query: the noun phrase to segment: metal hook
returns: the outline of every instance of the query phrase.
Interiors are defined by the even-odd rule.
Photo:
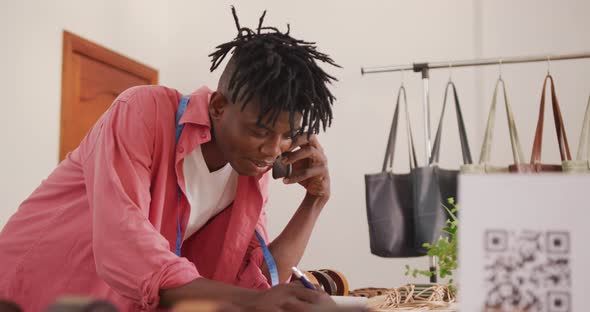
[[[453,81],[452,80],[452,63],[449,63],[449,82]]]
[[[551,61],[550,56],[547,56],[547,75],[550,75],[551,65]]]
[[[405,70],[402,69],[401,72],[401,87],[404,87],[405,77]]]
[[[499,59],[499,78],[501,81],[502,77],[502,59]]]

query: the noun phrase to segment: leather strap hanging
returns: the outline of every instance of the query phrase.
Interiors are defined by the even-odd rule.
[[[461,173],[483,173],[506,172],[509,170],[507,166],[495,166],[490,164],[491,157],[491,153],[495,123],[497,102],[499,87],[502,87],[507,119],[514,164],[525,163],[526,161],[523,154],[514,116],[509,102],[504,80],[500,76],[496,83],[492,99],[492,104],[488,116],[487,124],[480,154],[480,158],[478,164],[470,164],[461,166]]]
[[[444,116],[446,110],[449,87],[452,88],[455,106],[458,125],[460,142],[463,160],[463,164],[471,164],[473,163],[467,137],[467,133],[458,97],[454,82],[448,81],[445,91],[442,110],[435,138],[432,149],[431,157],[429,163],[431,165],[439,163],[440,147],[442,139],[442,127]]]
[[[589,96],[580,136],[578,145],[578,149],[576,157],[576,160],[566,161],[563,164],[563,170],[570,173],[590,173],[590,96]]]
[[[548,164],[541,164],[541,158],[543,135],[545,100],[547,81],[549,81],[551,85],[551,95],[553,114],[561,160],[562,162],[571,160],[571,156],[566,134],[563,120],[555,90],[555,87],[553,77],[549,74],[546,75],[543,86],[538,120],[534,140],[530,164],[516,164],[510,166],[510,171],[521,172],[525,172],[562,171],[562,165]]]
[[[405,88],[402,84],[398,91],[393,120],[391,126],[385,155],[382,168],[382,172],[388,171],[392,171],[393,169],[394,154],[397,136],[399,118],[400,102],[403,98],[404,104],[407,137],[408,151],[409,155],[410,169],[417,168],[417,158],[413,141],[413,136],[411,128],[408,106]]]

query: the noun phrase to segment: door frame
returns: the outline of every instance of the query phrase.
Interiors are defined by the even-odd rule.
[[[158,71],[144,64],[138,62],[98,44],[92,42],[66,30],[63,31],[62,74],[62,86],[60,132],[59,155],[59,161],[63,160],[67,153],[63,144],[64,136],[68,136],[65,132],[64,125],[75,118],[71,109],[75,102],[79,98],[80,80],[80,73],[77,69],[79,64],[76,64],[75,54],[79,54],[105,64],[112,66],[129,73],[148,80],[150,84],[158,84]]]

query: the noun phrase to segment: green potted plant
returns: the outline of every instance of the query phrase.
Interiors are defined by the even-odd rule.
[[[438,261],[438,265],[436,271],[424,270],[420,270],[406,265],[406,270],[405,275],[407,276],[411,275],[415,278],[419,275],[430,277],[436,273],[439,279],[443,279],[449,276],[448,286],[451,291],[455,293],[457,290],[452,277],[454,272],[457,268],[457,261],[458,257],[457,250],[457,232],[458,228],[457,207],[455,204],[454,198],[449,198],[447,201],[448,205],[442,204],[447,211],[450,217],[446,223],[446,227],[442,230],[447,234],[438,238],[438,241],[432,244],[426,243],[422,245],[428,250],[427,255],[431,257],[437,257]]]

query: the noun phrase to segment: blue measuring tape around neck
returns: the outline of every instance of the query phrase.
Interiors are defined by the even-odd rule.
[[[256,230],[255,234],[260,243],[265,261],[268,267],[271,279],[271,285],[274,286],[278,285],[279,281],[279,276],[275,260],[263,238]],[[182,132],[184,128],[184,124],[180,125],[180,120],[187,108],[190,97],[185,95],[181,99],[176,115],[176,123],[175,144],[177,145]],[[182,237],[181,222],[180,212],[181,190],[179,185],[177,189],[178,205],[179,210],[177,218],[177,235],[175,253],[177,256],[181,256]]]
[[[263,251],[263,255],[269,271],[271,279],[271,286],[275,286],[279,284],[279,277],[277,267],[274,258],[271,253],[263,238],[259,233],[258,231],[255,231],[255,234],[260,243],[261,247]]]

